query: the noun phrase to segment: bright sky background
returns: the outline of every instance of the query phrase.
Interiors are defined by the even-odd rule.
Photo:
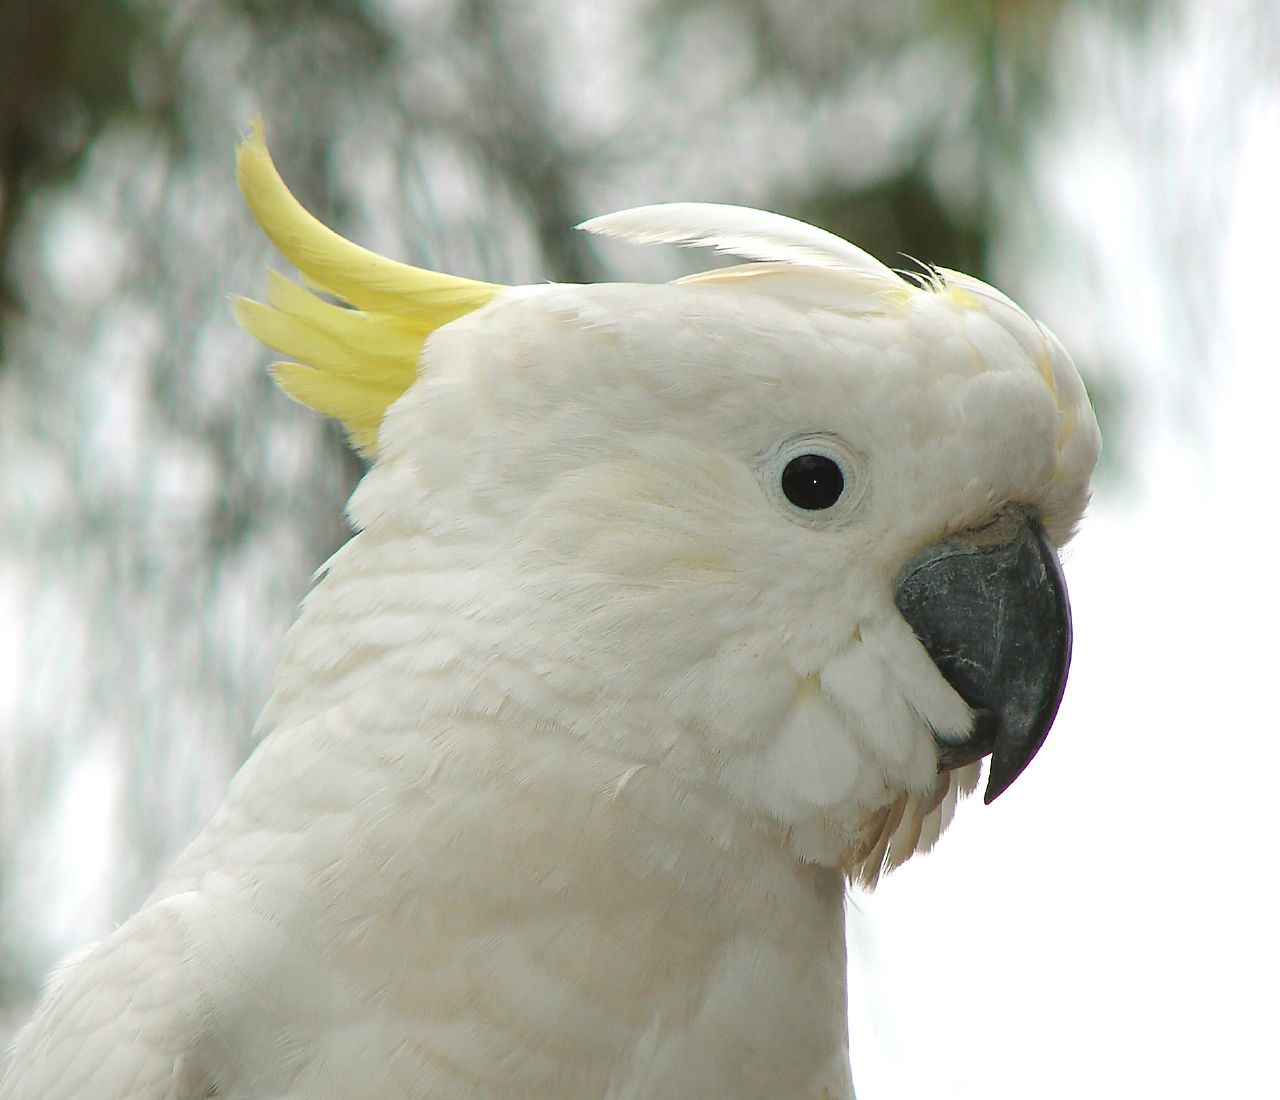
[[[971,800],[934,853],[890,877],[872,898],[857,900],[866,917],[851,929],[851,1022],[859,1100],[1123,1097],[1257,1097],[1275,1094],[1280,870],[1273,839],[1276,797],[1272,751],[1280,728],[1269,694],[1279,659],[1275,436],[1280,397],[1280,353],[1271,270],[1280,249],[1280,88],[1267,88],[1238,104],[1231,141],[1206,148],[1174,180],[1188,195],[1222,193],[1223,225],[1208,217],[1197,227],[1212,265],[1181,280],[1193,303],[1150,266],[1167,255],[1149,187],[1171,168],[1160,160],[1134,161],[1124,126],[1086,126],[1098,168],[1091,192],[1071,200],[1099,258],[1100,310],[1132,309],[1130,381],[1139,386],[1135,491],[1098,502],[1064,559],[1077,622],[1072,676],[1055,730],[1030,770],[990,808]],[[1218,312],[1206,363],[1159,362],[1180,309],[1207,304]],[[1197,40],[1194,25],[1164,60],[1219,85],[1219,100],[1231,98],[1220,34]],[[1202,128],[1204,98],[1169,84],[1175,138],[1165,148],[1183,151]],[[1190,425],[1172,408],[1180,374],[1198,368],[1211,379]],[[1145,309],[1134,303],[1143,281],[1163,283],[1164,300]]]

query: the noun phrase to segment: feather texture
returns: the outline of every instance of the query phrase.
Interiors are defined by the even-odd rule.
[[[413,382],[422,345],[433,330],[488,303],[503,287],[419,268],[382,257],[340,236],[308,213],[283,183],[267,148],[260,118],[255,120],[236,157],[238,180],[251,212],[268,237],[314,287],[350,303],[352,310],[329,302],[273,273],[266,305],[239,298],[233,303],[238,321],[257,339],[294,360],[274,364],[273,377],[290,397],[342,422],[357,450],[367,457],[376,456],[378,427],[387,408]]]
[[[853,272],[893,284],[905,285],[901,276],[862,249],[822,229],[776,213],[724,204],[681,202],[642,206],[596,217],[580,223],[577,228],[590,233],[642,243],[668,243],[687,246],[715,247],[716,251],[758,261],[785,263]]]

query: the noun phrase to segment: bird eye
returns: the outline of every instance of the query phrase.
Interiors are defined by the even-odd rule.
[[[819,432],[794,436],[762,455],[758,469],[765,492],[788,518],[807,527],[828,527],[841,525],[854,516],[867,489],[868,462],[865,455],[851,448],[839,437],[831,433]]]
[[[809,511],[825,510],[833,507],[840,499],[845,489],[845,477],[839,465],[832,457],[820,454],[808,453],[796,456],[787,463],[781,473],[781,488],[786,498],[797,507]]]

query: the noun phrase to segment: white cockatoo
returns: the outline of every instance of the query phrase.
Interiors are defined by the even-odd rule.
[[[325,566],[288,635],[256,748],[220,808],[137,915],[62,965],[9,1056],[3,1100],[188,1100],[849,1098],[844,892],[932,845],[991,754],[987,801],[1010,784],[1038,749],[1058,708],[1070,654],[1069,608],[1056,552],[1081,520],[1100,436],[1080,378],[1059,341],[994,288],[945,269],[906,279],[846,241],[774,213],[685,202],[623,211],[579,227],[629,241],[711,246],[752,261],[663,284],[497,286],[400,265],[345,241],[307,214],[282,184],[257,126],[239,151],[240,182],[256,220],[317,293],[272,274],[266,303],[238,302],[242,324],[289,359],[274,370],[289,395],[341,421],[372,466],[349,502],[355,535]]]

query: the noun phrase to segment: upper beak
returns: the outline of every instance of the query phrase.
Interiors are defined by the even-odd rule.
[[[1071,619],[1066,587],[1056,550],[1036,517],[1014,509],[983,526],[948,537],[914,557],[899,575],[894,602],[947,681],[976,713],[970,740],[957,744],[939,743],[939,771],[970,763],[991,752],[991,761],[984,801],[989,804],[1017,778],[1040,748],[1054,720],[1065,686],[1071,651]]]

